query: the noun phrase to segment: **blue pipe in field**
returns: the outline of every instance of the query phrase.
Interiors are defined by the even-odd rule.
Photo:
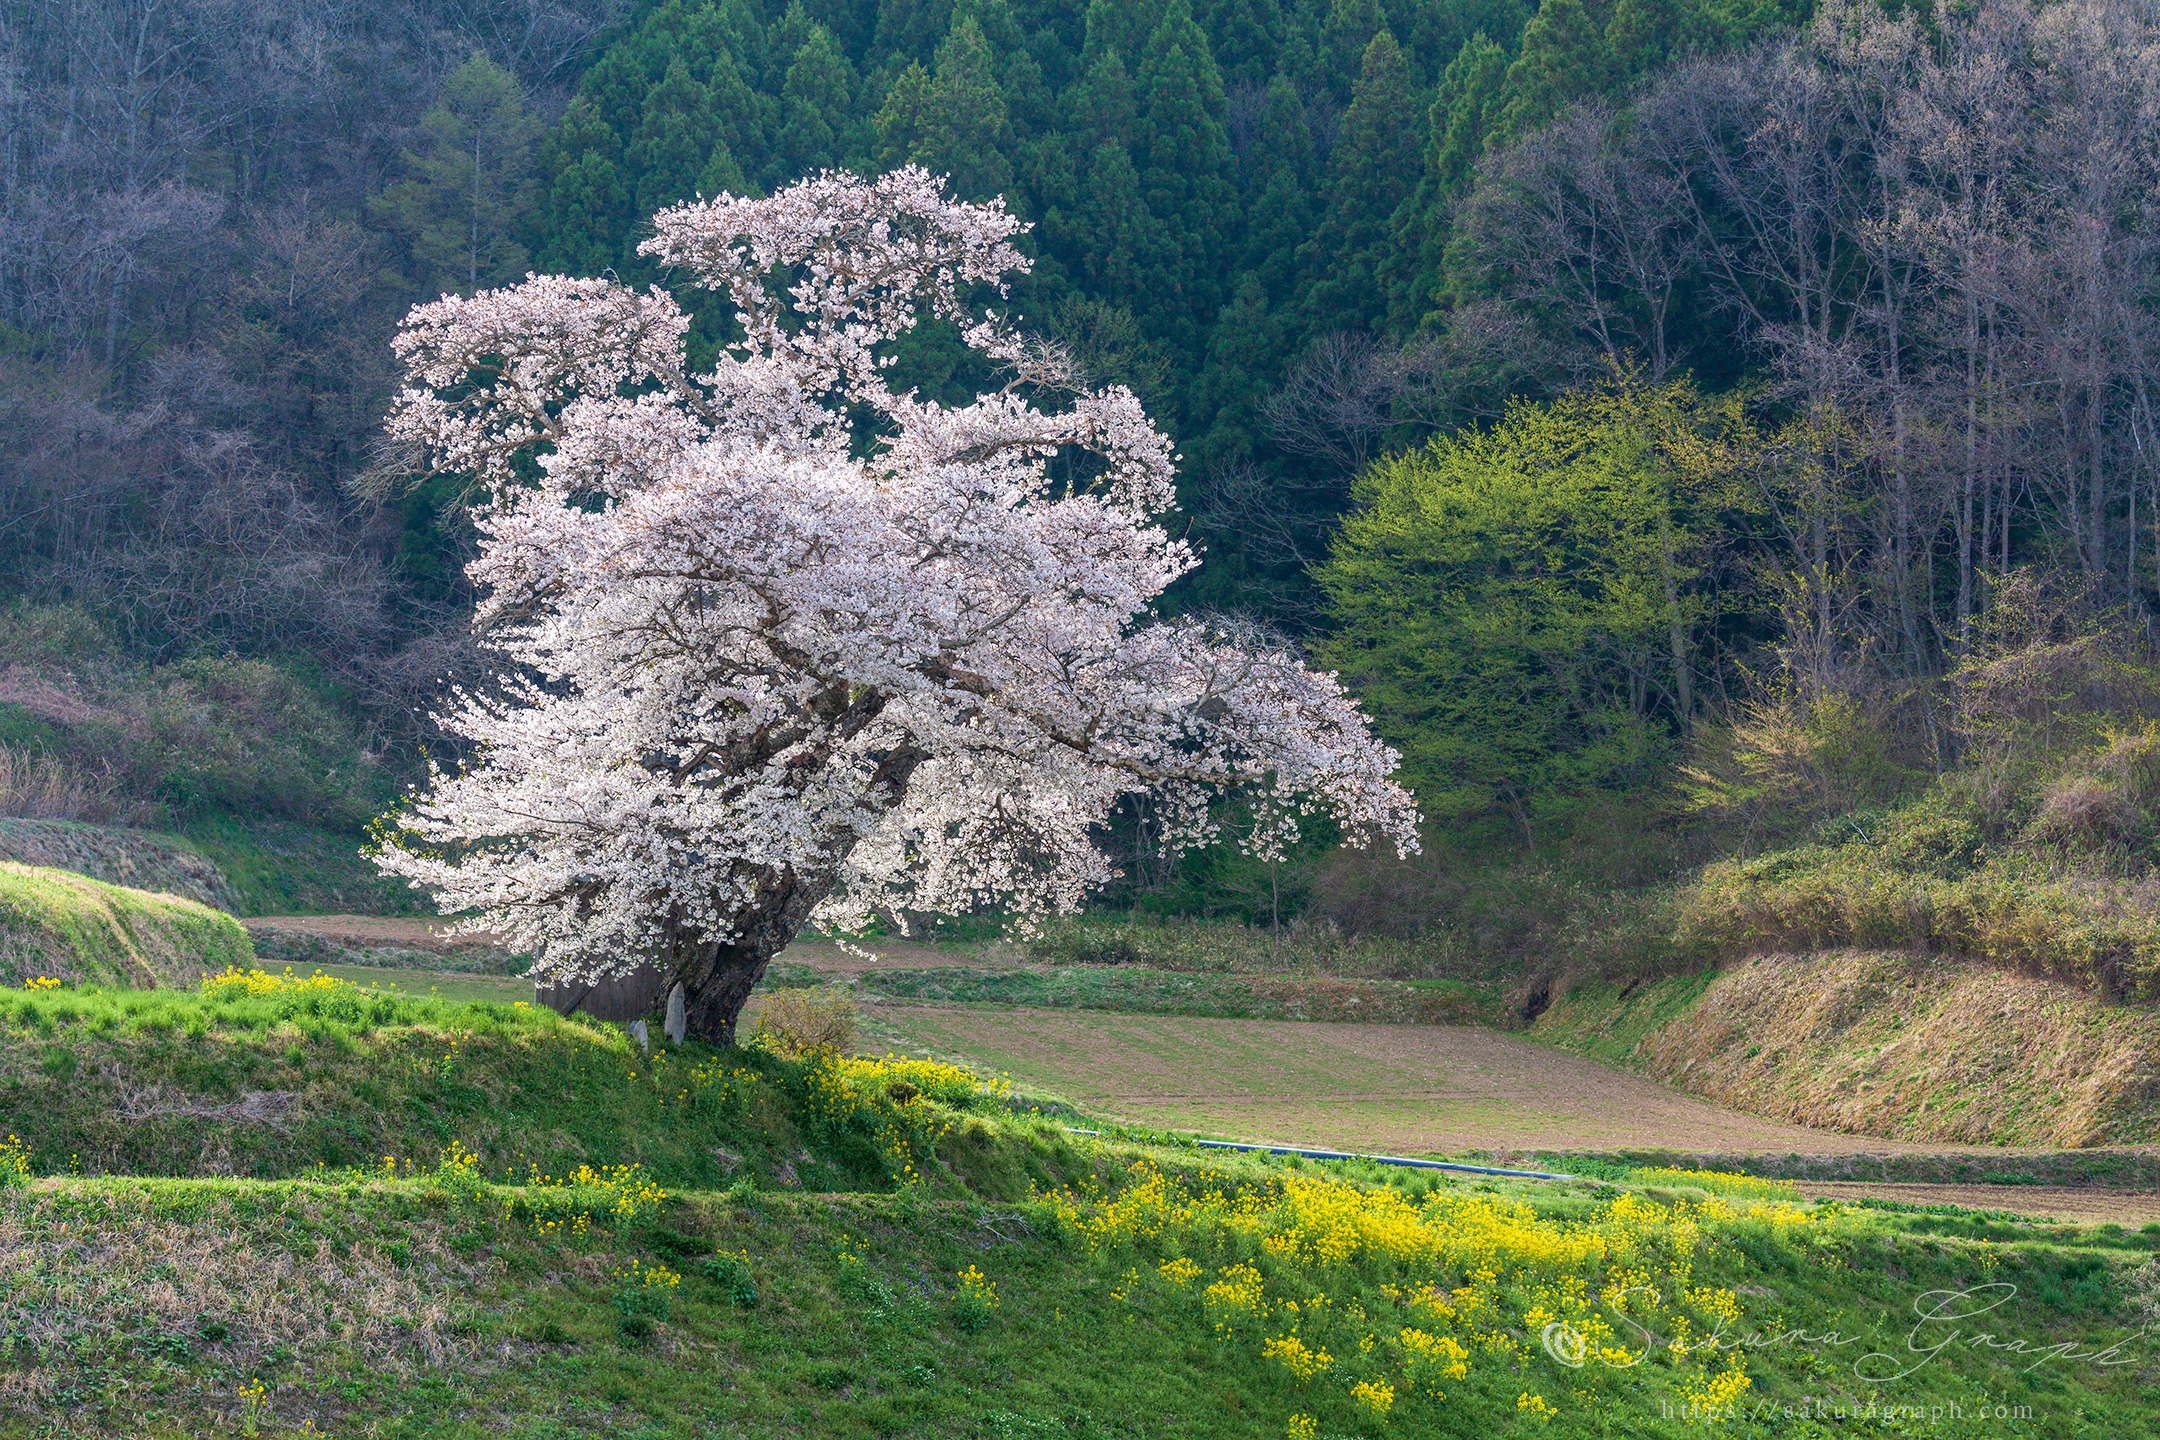
[[[1524,1178],[1554,1181],[1573,1181],[1582,1177],[1553,1173],[1491,1167],[1386,1155],[1353,1153],[1295,1147],[1257,1145],[1222,1141],[1196,1140],[1188,1142],[1198,1147],[1291,1156],[1330,1161],[1346,1161],[1357,1160],[1409,1168],[1427,1169],[1511,1178]],[[1099,1137],[1100,1131],[1063,1127],[1068,1133]]]

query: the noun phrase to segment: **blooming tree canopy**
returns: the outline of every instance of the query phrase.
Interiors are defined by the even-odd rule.
[[[1351,699],[1277,643],[1253,643],[1196,620],[1152,621],[1149,603],[1198,560],[1154,520],[1173,505],[1173,453],[1126,388],[1086,389],[1051,351],[969,301],[1026,268],[1003,205],[956,204],[923,169],[868,180],[829,173],[757,200],[725,196],[662,210],[643,251],[732,301],[742,337],[699,374],[685,360],[686,316],[666,291],[556,276],[415,308],[396,341],[410,376],[389,420],[392,435],[480,487],[479,626],[505,665],[498,692],[462,695],[443,725],[472,743],[468,767],[434,774],[378,860],[531,951],[553,980],[593,980],[649,961],[684,988],[691,1031],[723,1045],[767,962],[810,921],[857,928],[878,910],[1069,909],[1111,872],[1092,835],[1123,796],[1146,791],[1173,817],[1172,844],[1207,842],[1212,800],[1237,789],[1263,819],[1243,843],[1267,855],[1295,837],[1299,817],[1325,811],[1353,835],[1414,846],[1414,807]],[[928,316],[949,321],[1005,378],[1002,387],[955,408],[890,388],[891,342]]]

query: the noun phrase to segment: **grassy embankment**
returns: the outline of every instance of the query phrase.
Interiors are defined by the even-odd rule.
[[[2160,738],[2141,730],[2048,765],[1951,773],[1906,803],[1843,817],[1807,842],[1762,856],[1711,864],[1673,899],[1673,945],[1704,958],[1696,973],[1676,976],[1614,969],[1557,978],[1533,1033],[1734,1106],[1806,1124],[1911,1140],[2065,1146],[2144,1144],[2160,1139],[2160,898],[2152,866],[2159,840]]]
[[[69,872],[0,862],[0,982],[20,983],[36,977],[131,986],[190,984],[210,971],[254,961],[246,930],[230,915],[195,901],[107,884]]]
[[[2124,1341],[2140,1319],[2149,1238],[1988,1223],[1983,1235],[1927,1235],[1920,1218],[1801,1203],[1776,1185],[1683,1174],[1550,1186],[1203,1156],[1141,1137],[1089,1143],[1022,1112],[950,1067],[685,1050],[647,1058],[619,1035],[524,1007],[470,1005],[255,975],[184,992],[0,991],[0,1090],[34,1178],[0,1188],[0,1306],[11,1348],[0,1382],[0,1435],[40,1433],[482,1435],[1322,1436],[1703,1433],[1689,1406],[1733,1407],[1728,1434],[1853,1434],[1850,1421],[1787,1419],[1787,1408],[1916,1406],[1918,1419],[1871,1423],[1900,1434],[2139,1434],[2156,1418],[2147,1351],[2120,1367],[2062,1355],[2037,1365],[1958,1343],[1927,1358],[1905,1350],[1915,1299],[1933,1289],[2015,1284],[2020,1302],[1959,1326],[2090,1353]],[[1558,1365],[1540,1341],[1555,1322],[1592,1342],[1580,1369]],[[1909,1374],[1871,1382],[1852,1367],[1873,1352]],[[1739,1349],[1704,1342],[1756,1332],[1789,1338]],[[1835,1328],[1858,1344],[1801,1339]]]
[[[2104,1001],[2081,987],[1939,956],[1859,951],[1756,957],[1712,973],[1633,984],[1590,979],[1562,992],[1530,1030],[1537,1037],[1744,1110],[1815,1127],[1906,1140],[2047,1147],[2152,1144],[2160,1133],[2160,1008]]]

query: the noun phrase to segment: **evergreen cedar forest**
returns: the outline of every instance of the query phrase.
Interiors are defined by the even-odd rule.
[[[1936,1141],[2094,1146],[2160,1135],[2148,1010],[2160,993],[2160,8],[2146,0],[579,0],[12,0],[0,9],[0,834],[11,857],[189,893],[244,916],[422,911],[362,855],[427,764],[469,760],[431,716],[492,679],[473,629],[471,484],[418,471],[383,428],[402,376],[390,337],[414,304],[552,273],[678,283],[638,247],[671,203],[917,164],[1027,223],[1008,310],[1097,384],[1129,386],[1178,450],[1176,528],[1205,558],[1157,607],[1282,639],[1355,695],[1419,801],[1422,850],[1354,849],[1323,824],[1271,861],[1227,845],[1163,860],[1164,817],[1129,801],[1104,836],[1118,879],[1031,939],[1033,970],[865,976],[888,1001],[1506,1025],[1782,1119]],[[1805,1347],[1671,1349],[1618,1368],[1612,1292],[1655,1286],[1643,1323],[1664,1338],[1903,1315],[1913,1293],[2015,1280],[2004,1333],[2098,1348],[2160,1325],[2159,1227],[2035,1225],[2008,1211],[1809,1203],[1788,1179],[1576,1153],[1569,1186],[1219,1156],[937,1059],[856,1056],[849,1001],[777,968],[756,1044],[639,1048],[618,1028],[453,994],[247,969],[317,954],[195,906],[0,864],[8,983],[63,951],[74,970],[0,997],[1,1434],[1246,1436],[2028,1434],[2151,1434],[2152,1365],[2016,1370],[1969,1346],[1879,1388]],[[1767,955],[1835,968],[1863,1067],[1953,971],[1994,997],[1944,1047],[2032,1021],[2033,1051],[1818,1094],[1795,1057],[1842,1031],[1686,1041],[1688,1005]],[[959,405],[998,377],[943,321],[893,347],[896,386]],[[695,361],[735,339],[724,299],[681,286]],[[2010,1179],[2100,1177],[2127,1152],[2055,1150]],[[918,922],[950,947],[990,942],[999,916]],[[1918,1405],[1920,1418],[1809,1419],[1847,1402]]]

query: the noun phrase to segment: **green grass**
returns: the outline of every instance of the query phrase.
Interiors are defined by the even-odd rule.
[[[305,974],[317,971],[365,988],[371,987],[418,996],[431,996],[450,1001],[480,1001],[513,1006],[521,1002],[531,1004],[534,994],[533,982],[513,977],[464,972],[372,967],[332,963],[305,967]]]
[[[433,904],[402,881],[382,874],[361,854],[366,837],[351,831],[320,829],[266,816],[245,817],[216,810],[192,816],[183,827],[186,839],[215,862],[239,899],[240,913],[247,916],[309,914],[434,915]]]
[[[1445,979],[1403,982],[1359,978],[1178,972],[1128,965],[1078,965],[1039,970],[994,970],[963,967],[868,971],[854,981],[863,998],[1020,1005],[1032,1008],[1099,1010],[1141,1014],[1259,1019],[1344,1020],[1416,1024],[1472,1023],[1497,1017],[1498,997],[1493,987]]]
[[[1026,945],[1031,960],[1053,966],[1138,967],[1192,974],[1346,976],[1393,980],[1490,981],[1507,967],[1507,958],[1443,926],[1411,938],[1372,934],[1352,936],[1331,922],[1298,922],[1275,928],[1220,919],[1166,918],[1138,912],[1104,912],[1042,919]]]
[[[260,1435],[770,1437],[1283,1437],[1300,1414],[1324,1437],[1699,1436],[1683,1407],[1729,1359],[1656,1351],[1639,1366],[1563,1368],[1545,1352],[1536,1310],[1630,1277],[1670,1297],[1647,1322],[1666,1340],[1728,1304],[1746,1329],[1836,1331],[1901,1354],[1915,1301],[1934,1290],[2015,1283],[2020,1303],[1990,1320],[2002,1341],[2103,1348],[2136,1328],[2128,1270],[2147,1261],[2145,1237],[1984,1217],[1913,1215],[1705,1194],[1749,1186],[1688,1173],[1548,1185],[1214,1153],[1140,1137],[1090,1141],[928,1070],[916,1095],[892,1068],[783,1061],[761,1051],[638,1053],[617,1029],[435,992],[265,977],[181,991],[0,990],[0,1129],[28,1142],[27,1184],[0,1145],[0,1435]],[[2141,1374],[2068,1360],[2037,1366],[1959,1345],[1888,1385],[1858,1381],[1843,1348],[1792,1341],[1745,1351],[1746,1403],[2025,1407],[2019,1424],[1921,1419],[1901,1436],[2144,1434],[2160,1413]],[[1468,1361],[1438,1399],[1410,1385],[1406,1328],[1459,1337]],[[1331,1368],[1301,1385],[1264,1347],[1293,1333]],[[1783,1417],[1720,1427],[1753,1438],[1856,1433]],[[1228,1312],[1203,1292],[1248,1274],[1261,1309]],[[1361,1380],[1395,1387],[1385,1427],[1351,1399]],[[1244,1058],[1273,1084],[1311,1088],[1262,1047]],[[1523,1393],[1557,1408],[1549,1425],[1517,1407]]]
[[[1323,1167],[1191,1158],[1177,1151],[1074,1143],[1044,1123],[991,1118],[941,1146],[1004,1144],[1060,1155],[1066,1181],[1135,1215],[1169,1214],[1161,1228],[1102,1238],[1102,1201],[990,1200],[948,1177],[895,1194],[670,1193],[631,1218],[601,1212],[574,1235],[548,1193],[443,1175],[288,1182],[54,1178],[0,1193],[0,1252],[8,1261],[12,1385],[0,1437],[53,1433],[172,1437],[219,1433],[372,1435],[404,1440],[493,1436],[784,1437],[1280,1437],[1304,1414],[1328,1437],[1997,1435],[2072,1437],[2146,1434],[2160,1411],[2137,1368],[2030,1360],[1952,1344],[1900,1380],[1871,1385],[1850,1373],[1857,1355],[1880,1352],[1908,1366],[1912,1305],[1927,1292],[2013,1283],[2020,1304],[1984,1317],[1998,1341],[2099,1349],[2129,1337],[2122,1254],[2073,1236],[1998,1223],[1990,1240],[1913,1232],[1905,1218],[1819,1206],[1776,1224],[1680,1197],[1503,1182],[1418,1180],[1392,1192],[1425,1216],[1514,1215],[1527,1234],[1633,1236],[1626,1266],[1731,1298],[1746,1329],[1840,1331],[1858,1345],[1794,1342],[1747,1351],[1742,1417],[1710,1430],[1681,1410],[1705,1370],[1700,1357],[1654,1352],[1638,1367],[1565,1369],[1511,1322],[1546,1288],[1529,1267],[1479,1282],[1455,1260],[1406,1264],[1369,1249],[1323,1264],[1145,1201],[1151,1172],[1168,1173],[1167,1192],[1236,1197],[1277,1214],[1284,1184],[1319,1180]],[[1409,1390],[1397,1332],[1411,1324],[1472,1339],[1466,1373],[1435,1400]],[[1220,1333],[1200,1290],[1239,1264],[1252,1265],[1276,1316]],[[1745,1418],[1747,1406],[1813,1402],[1918,1408],[1919,1419],[1888,1425]],[[1332,1357],[1330,1372],[1302,1386],[1259,1352],[1265,1336],[1291,1333]],[[1397,1299],[1429,1284],[1485,1297],[1450,1323]],[[1348,1387],[1359,1376],[1391,1380],[1397,1401],[1385,1427],[1359,1414]],[[993,1289],[995,1308],[968,1310],[958,1276],[973,1267]],[[1518,1411],[1521,1394],[1538,1393],[1559,1411],[1547,1424]],[[1644,1320],[1662,1341],[1676,1335],[1679,1303]],[[1982,1403],[2022,1409],[2017,1423],[1971,1418]],[[1199,1273],[1181,1286],[1161,1268],[1182,1258]],[[1687,1225],[1700,1229],[1700,1247],[1670,1248]]]
[[[668,1186],[716,1186],[748,1174],[764,1183],[858,1190],[894,1184],[888,1130],[903,1118],[881,1101],[834,1104],[815,1067],[750,1050],[719,1053],[695,1044],[646,1056],[616,1027],[565,1019],[544,1008],[349,984],[328,976],[289,984],[269,978],[199,991],[0,990],[0,1131],[22,1136],[36,1168],[106,1174],[285,1178],[381,1160],[430,1163],[449,1145],[467,1146],[498,1174],[637,1164]]]
[[[1390,1025],[1326,1025],[964,1006],[881,1007],[871,1012],[882,1044],[956,1057],[1010,1075],[1021,1089],[1133,1122],[1243,1140],[1415,1155],[1634,1144],[1665,1137],[1706,1150],[1790,1140],[1792,1131],[1759,1126],[1697,1102],[1654,1094],[1653,1086],[1587,1062],[1556,1056],[1527,1040],[1466,1029],[1442,1030]],[[1654,1115],[1639,1109],[1646,1098],[1662,1102]]]
[[[193,901],[108,884],[66,871],[0,862],[0,981],[21,982],[38,976],[139,986],[189,982],[205,971],[252,962],[253,952],[244,928],[229,915]]]
[[[1623,1068],[1635,1060],[1637,1049],[1646,1035],[1685,1015],[1718,978],[1713,971],[1646,981],[1619,982],[1591,977],[1576,984],[1562,1002],[1543,1012],[1529,1033],[1536,1038]]]

